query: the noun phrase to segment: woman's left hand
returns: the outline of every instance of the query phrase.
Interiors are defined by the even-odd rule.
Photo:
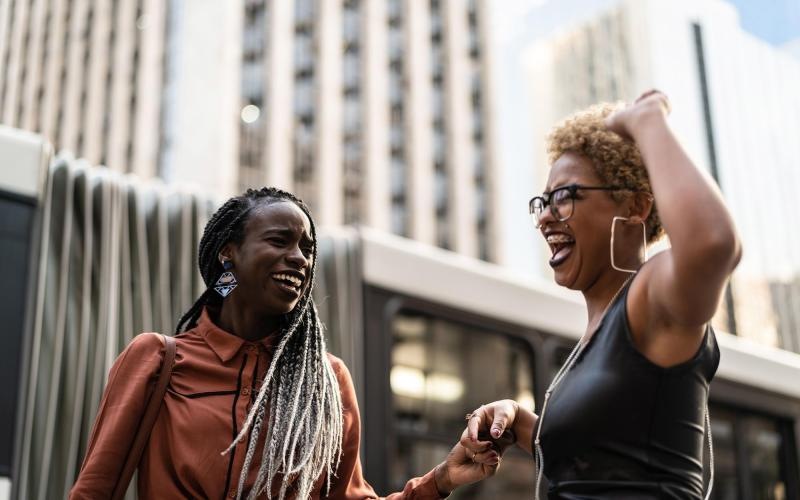
[[[609,115],[605,120],[606,127],[611,131],[628,140],[633,140],[634,132],[646,122],[654,118],[662,120],[669,115],[671,109],[669,101],[666,95],[657,90],[653,89],[644,93],[632,104],[624,108]]]
[[[435,479],[438,490],[442,496],[446,496],[455,489],[460,486],[473,483],[494,475],[500,463],[501,454],[491,448],[491,442],[486,442],[483,451],[476,454],[464,448],[459,442],[452,448],[445,461],[437,466],[435,472]],[[462,439],[468,435],[465,428]]]

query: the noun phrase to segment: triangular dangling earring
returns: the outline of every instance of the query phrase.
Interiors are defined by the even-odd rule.
[[[214,290],[224,298],[228,296],[237,286],[238,282],[231,271],[234,266],[231,261],[223,261],[222,264],[224,271],[217,281],[214,286]]]

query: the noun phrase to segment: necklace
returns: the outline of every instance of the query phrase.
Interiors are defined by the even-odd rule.
[[[534,442],[535,452],[536,481],[535,488],[535,500],[539,500],[539,493],[543,468],[543,454],[540,442],[540,435],[543,424],[548,402],[552,393],[572,367],[585,348],[591,341],[604,319],[607,312],[622,291],[629,283],[635,275],[633,272],[622,284],[609,301],[606,306],[601,315],[600,320],[591,335],[586,342],[578,341],[550,384],[545,394],[543,406],[538,422],[538,426]]]

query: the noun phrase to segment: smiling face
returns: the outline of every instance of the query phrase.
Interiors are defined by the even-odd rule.
[[[580,190],[576,192],[572,216],[567,220],[561,223],[546,209],[542,215],[540,230],[547,241],[551,251],[550,265],[554,271],[554,279],[559,285],[576,290],[585,290],[595,283],[603,272],[611,269],[609,248],[610,226],[613,216],[622,214],[622,204],[613,200],[608,191]],[[588,186],[602,186],[608,184],[601,180],[595,171],[590,159],[575,153],[567,152],[558,158],[552,166],[545,191],[549,193],[558,188],[572,184]]]
[[[287,201],[263,203],[252,209],[244,226],[244,237],[240,243],[227,243],[219,254],[234,263],[233,271],[240,284],[230,298],[243,306],[257,310],[262,316],[278,316],[292,311],[310,284],[314,242],[311,235],[311,224],[304,212],[294,203]]]

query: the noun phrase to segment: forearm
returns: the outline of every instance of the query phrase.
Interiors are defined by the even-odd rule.
[[[718,188],[709,175],[696,167],[683,149],[667,124],[662,113],[651,113],[644,116],[633,130],[633,137],[641,153],[648,172],[662,223],[669,237],[677,265],[707,260],[722,264],[725,256],[732,263],[740,251],[739,244],[732,218],[726,207]]]

